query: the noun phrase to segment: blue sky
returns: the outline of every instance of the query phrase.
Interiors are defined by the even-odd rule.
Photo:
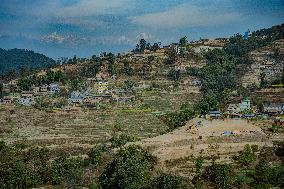
[[[105,51],[118,53],[133,49],[140,38],[144,38],[150,42],[162,42],[162,44],[166,44],[177,41],[182,36],[187,36],[191,40],[203,38],[228,37],[236,33],[242,33],[248,29],[253,30],[269,27],[273,25],[284,23],[284,0],[278,0],[28,0],[0,0],[0,48],[18,48],[31,49],[37,52],[40,52],[54,58],[71,56],[76,55],[80,57],[89,57],[94,54],[98,54]]]

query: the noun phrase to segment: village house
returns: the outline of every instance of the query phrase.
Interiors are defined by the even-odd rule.
[[[10,87],[9,83],[4,82],[3,84],[2,82],[3,86],[3,92],[8,93],[10,93]]]
[[[20,98],[18,102],[20,105],[27,106],[31,106],[35,104],[35,100],[32,98]]]
[[[216,119],[221,117],[221,112],[219,111],[210,111],[209,114],[210,118]]]
[[[12,104],[12,98],[8,96],[4,96],[2,100],[2,103],[5,104]]]
[[[280,117],[276,117],[274,121],[275,125],[280,126],[284,126],[284,119]]]
[[[83,99],[84,99],[82,94],[78,91],[73,91],[70,95],[70,99],[69,97],[68,102],[73,104],[74,105],[81,105],[83,101]]]
[[[15,80],[11,80],[8,84],[10,85],[8,86],[17,86],[17,84],[18,80],[16,78]]]
[[[54,94],[60,92],[60,88],[59,84],[53,83],[54,84],[50,84],[49,89],[49,94],[53,95]]]
[[[238,114],[240,112],[240,108],[239,104],[229,104],[227,109],[227,113],[232,114]]]
[[[40,92],[40,87],[34,86],[33,85],[32,90],[35,96],[39,94]]]
[[[275,115],[280,114],[284,112],[284,104],[270,103],[272,104],[265,104],[263,107],[263,112],[268,114],[271,115]]]
[[[196,79],[192,81],[192,85],[195,86],[200,86],[202,84],[201,80]]]
[[[202,45],[200,46],[194,47],[193,50],[195,53],[208,52],[209,50],[218,49],[222,49],[222,47],[215,47]]]
[[[113,101],[117,103],[125,103],[132,102],[133,101],[135,97],[133,96],[115,96],[112,98],[112,102]]]
[[[138,84],[137,88],[135,85],[134,89],[137,90],[143,90],[151,87],[150,86],[148,83],[147,85],[145,81],[139,81]]]
[[[94,86],[95,92],[99,94],[103,94],[104,92],[108,90],[109,83],[107,82],[109,81],[99,81],[97,82],[96,82]]]
[[[249,99],[246,99],[242,101],[239,105],[240,112],[241,111],[243,111],[251,109],[251,104]]]
[[[48,89],[48,85],[43,85],[41,86],[40,87],[40,92],[45,93],[47,93]]]
[[[89,106],[95,103],[95,101],[92,96],[85,96],[83,100],[83,104],[87,106]]]
[[[34,97],[34,93],[31,91],[22,91],[21,94],[21,98],[33,98]]]

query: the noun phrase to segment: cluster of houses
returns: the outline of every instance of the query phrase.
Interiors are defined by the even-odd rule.
[[[30,106],[35,104],[36,99],[42,96],[49,96],[54,95],[54,94],[59,92],[60,90],[59,84],[54,83],[49,85],[35,86],[34,85],[30,91],[25,91],[17,92],[15,91],[20,91],[18,88],[17,84],[17,80],[13,80],[11,81],[3,84],[3,88],[2,93],[8,95],[2,95],[2,98],[0,102],[3,104],[10,104],[15,103],[26,106]]]
[[[89,87],[85,90],[81,91],[71,91],[66,99],[69,105],[74,106],[90,106],[94,105],[98,103],[106,103],[110,102],[121,103],[126,103],[131,102],[135,99],[133,95],[129,95],[129,91],[125,89],[115,88],[111,88],[108,81],[102,79],[98,80],[97,78],[88,78],[87,83]],[[2,95],[1,104],[17,104],[26,106],[30,106],[35,105],[37,98],[42,97],[51,97],[58,93],[62,90],[59,83],[55,83],[48,85],[37,86],[33,86],[31,90],[29,91],[13,92],[18,90],[17,81],[13,81],[4,84],[3,90],[3,94],[8,94],[6,95]]]
[[[264,104],[262,110],[257,109],[254,105],[253,107],[249,99],[245,99],[238,104],[229,104],[226,110],[227,111],[222,112],[218,110],[214,111],[210,111],[209,114],[210,118],[220,118],[221,116],[225,116],[235,118],[242,118],[240,117],[247,118],[253,118],[259,115],[277,116],[278,115],[284,114],[284,103],[276,103]]]

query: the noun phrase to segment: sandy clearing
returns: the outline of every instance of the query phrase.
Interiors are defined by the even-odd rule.
[[[177,129],[172,132],[152,138],[145,139],[135,143],[150,150],[158,159],[162,165],[164,161],[183,158],[190,156],[196,157],[203,156],[207,156],[207,157],[219,155],[234,155],[243,149],[246,144],[255,144],[261,147],[264,146],[272,146],[272,144],[260,127],[254,125],[250,122],[246,120],[240,119],[211,120],[209,120],[199,118],[195,118],[188,122],[186,126]],[[222,133],[227,132],[234,132],[239,133],[236,135],[231,135],[227,136]],[[196,124],[196,125],[199,123],[196,128],[189,129],[191,125]]]

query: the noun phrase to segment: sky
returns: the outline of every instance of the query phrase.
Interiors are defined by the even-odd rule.
[[[95,54],[98,55],[102,52],[122,53],[134,49],[139,40],[143,38],[151,43],[160,42],[164,45],[178,41],[180,37],[187,36],[189,40],[197,40],[201,38],[207,38],[228,37],[238,33],[243,33],[249,29],[252,31],[258,29],[270,27],[279,24],[284,23],[284,0],[0,0],[0,48],[10,49],[17,48],[30,49],[44,54],[55,59],[61,57],[71,57],[75,55],[78,57],[90,57]]]

